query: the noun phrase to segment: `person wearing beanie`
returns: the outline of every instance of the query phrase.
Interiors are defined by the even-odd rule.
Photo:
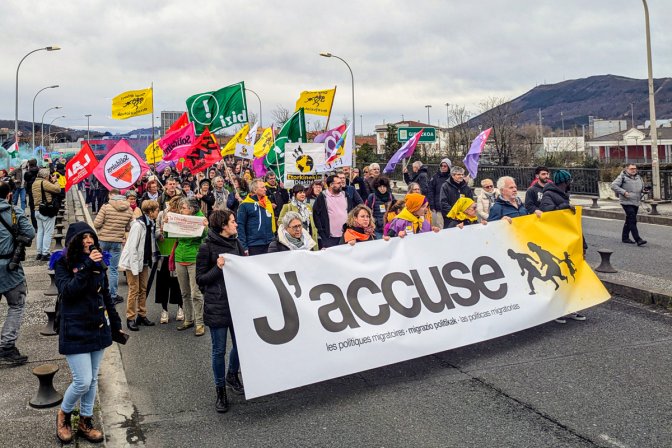
[[[429,205],[427,199],[424,195],[416,193],[406,194],[405,201],[405,206],[391,222],[387,230],[386,240],[390,237],[398,236],[402,238],[409,234],[415,234],[433,231],[437,232],[441,229],[437,227],[432,227],[429,221],[425,217]]]
[[[109,347],[113,341],[121,342],[126,338],[121,327],[121,320],[115,308],[109,289],[109,285],[103,263],[109,262],[109,254],[100,252],[98,248],[98,238],[94,230],[84,222],[74,222],[67,229],[64,250],[52,254],[49,267],[54,270],[56,285],[60,298],[59,353],[65,356],[72,375],[72,382],[64,393],[63,400],[57,414],[57,437],[64,443],[70,443],[73,438],[71,415],[78,402],[80,402],[78,434],[91,442],[98,443],[104,439],[102,432],[95,428],[92,420],[96,394],[99,368],[105,348]]]
[[[452,166],[452,162],[447,158],[443,158],[440,163],[439,170],[431,179],[429,183],[427,198],[429,203],[429,206],[432,212],[432,222],[441,228],[443,227],[443,215],[440,210],[441,209],[440,202],[441,189],[443,185],[450,177],[450,170]]]
[[[453,228],[457,227],[462,228],[466,225],[469,225],[478,223],[477,204],[471,198],[460,198],[454,205],[448,214],[446,219],[448,220],[446,228]],[[483,225],[487,223],[487,221],[483,221]]]

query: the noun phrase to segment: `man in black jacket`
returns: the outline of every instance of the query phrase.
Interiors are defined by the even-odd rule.
[[[441,160],[439,171],[430,179],[427,197],[432,214],[432,223],[440,228],[443,228],[443,216],[440,210],[440,195],[442,186],[450,177],[449,171],[452,165],[450,159],[446,158]]]
[[[540,208],[540,205],[543,194],[543,189],[550,181],[550,172],[548,168],[543,166],[540,166],[535,169],[535,180],[526,192],[524,206],[529,213],[533,213]]]
[[[450,178],[442,185],[440,196],[440,206],[442,215],[444,218],[444,228],[448,228],[446,226],[448,221],[445,218],[457,200],[463,197],[467,197],[473,200],[474,198],[473,190],[468,185],[464,178],[464,168],[457,166],[453,166],[450,171]]]
[[[326,178],[327,190],[321,193],[317,198],[314,205],[313,212],[314,221],[318,232],[320,249],[331,247],[338,245],[343,232],[343,225],[346,223],[348,214],[355,206],[353,198],[346,195],[342,189],[341,179],[336,175],[331,175]]]
[[[406,167],[404,167],[403,172],[404,180],[407,185],[411,183],[411,182],[415,182],[419,184],[422,195],[428,196],[429,192],[429,178],[427,169],[421,161],[414,161],[412,167],[413,175],[410,175]]]

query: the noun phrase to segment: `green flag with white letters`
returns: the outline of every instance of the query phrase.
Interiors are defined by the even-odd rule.
[[[218,130],[232,126],[246,124],[248,121],[248,117],[244,82],[240,82],[215,91],[196,94],[187,99],[186,103],[189,120],[195,124],[195,132],[200,135],[207,126],[212,133]]]
[[[278,180],[284,179],[285,163],[285,143],[307,143],[306,133],[304,108],[301,108],[295,112],[283,126],[277,136],[274,145],[270,150],[266,156],[264,163],[267,168],[275,173]]]

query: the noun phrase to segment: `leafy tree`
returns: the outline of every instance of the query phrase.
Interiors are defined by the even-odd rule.
[[[356,158],[358,166],[363,166],[368,165],[371,163],[378,162],[379,158],[376,154],[374,147],[367,143],[363,143],[357,151],[357,158]]]
[[[385,159],[387,160],[392,157],[392,155],[398,151],[402,144],[397,140],[397,127],[393,124],[387,124],[387,135],[385,139],[384,152]]]

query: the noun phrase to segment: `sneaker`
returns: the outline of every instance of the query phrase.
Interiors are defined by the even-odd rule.
[[[184,322],[176,328],[179,331],[183,331],[190,328],[194,327],[194,322],[186,322],[186,321]]]
[[[587,318],[583,315],[578,313],[572,313],[567,316],[568,317],[571,319],[578,321],[585,321],[586,319]]]
[[[204,335],[205,333],[205,326],[203,325],[196,325],[195,328],[195,336],[199,337]]]
[[[565,317],[561,317],[554,320],[557,323],[562,324],[566,324],[567,322],[566,318]]]
[[[637,246],[642,246],[646,244],[647,244],[647,241],[642,239],[641,239],[636,242]]]
[[[19,350],[14,346],[8,348],[0,348],[0,365],[15,366],[23,365],[28,361],[28,357],[20,354]]]
[[[121,304],[119,303],[123,303],[124,299],[124,298],[116,294],[113,300],[114,305]]]
[[[183,307],[178,307],[178,309],[176,317],[176,321],[184,321],[184,312],[182,308]]]
[[[629,244],[635,244],[635,241],[632,240],[628,238],[626,239],[624,239],[623,238],[622,243]]]
[[[165,324],[169,323],[169,315],[167,311],[166,310],[162,310],[160,317],[160,324]]]

